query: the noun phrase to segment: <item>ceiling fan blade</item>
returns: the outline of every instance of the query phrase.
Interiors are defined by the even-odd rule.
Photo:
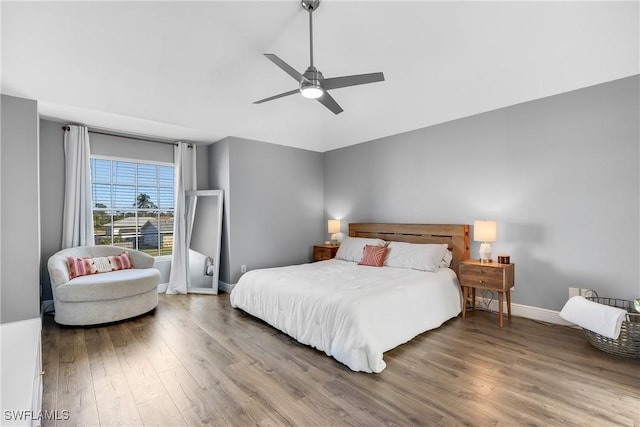
[[[343,110],[340,106],[335,100],[328,92],[324,91],[324,93],[321,97],[317,98],[317,101],[321,103],[335,114],[340,114]]]
[[[298,82],[304,81],[309,82],[305,77],[284,61],[274,54],[263,54],[276,65],[292,77]]]
[[[359,85],[377,82],[384,81],[384,76],[382,72],[376,72],[378,73],[373,73],[329,78],[324,79],[322,83],[325,89],[328,90],[346,87],[350,86]]]
[[[294,90],[290,91],[276,95],[263,99],[254,102],[254,104],[258,104],[276,99],[287,96],[295,94],[300,92],[298,88]]]

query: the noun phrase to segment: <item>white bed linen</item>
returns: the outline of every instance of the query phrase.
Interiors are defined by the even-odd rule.
[[[460,313],[462,299],[457,278],[452,270],[444,268],[436,272],[426,272],[401,268],[360,266],[355,263],[333,259],[314,263],[250,271],[243,275],[232,291],[230,301],[233,306],[263,320],[299,341],[325,352],[355,371],[380,373],[386,366],[382,354],[428,330],[433,329]]]

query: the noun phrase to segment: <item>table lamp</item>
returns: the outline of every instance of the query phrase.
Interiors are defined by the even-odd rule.
[[[491,249],[490,242],[496,242],[497,228],[496,221],[480,220],[478,221],[474,221],[474,241],[482,242],[479,250],[480,262],[486,263],[491,261]]]
[[[340,220],[328,220],[328,233],[331,234],[331,244],[336,245],[337,243],[337,233],[341,233],[341,227]]]

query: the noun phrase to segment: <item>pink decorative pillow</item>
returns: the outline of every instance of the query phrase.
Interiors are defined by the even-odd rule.
[[[384,261],[387,250],[387,246],[375,246],[365,245],[362,258],[358,263],[358,265],[362,265],[379,267],[383,266]]]
[[[108,257],[112,267],[112,271],[120,270],[129,269],[133,268],[130,257],[128,252],[123,252],[117,256],[110,256]]]
[[[123,252],[119,255],[105,257],[87,258],[67,257],[68,267],[71,279],[82,276],[120,270],[129,269],[133,268],[128,252]]]
[[[92,258],[79,258],[67,256],[68,267],[71,279],[81,276],[87,275],[94,274],[98,273],[97,268],[95,266]]]

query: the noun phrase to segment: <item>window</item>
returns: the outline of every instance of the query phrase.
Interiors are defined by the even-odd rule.
[[[154,256],[171,255],[173,243],[174,199],[174,166],[169,164],[149,163],[118,160],[104,157],[91,157],[91,176],[92,180],[94,232],[96,245],[113,245],[140,250]]]

